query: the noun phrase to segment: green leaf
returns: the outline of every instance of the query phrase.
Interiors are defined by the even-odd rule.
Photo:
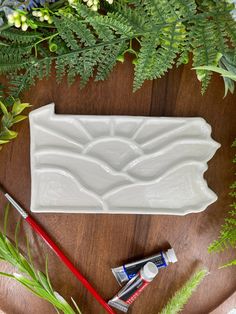
[[[15,267],[18,264],[19,260],[19,255],[17,250],[7,237],[5,239],[5,243],[9,253],[10,253],[12,260],[13,258],[16,262],[16,264]]]
[[[30,107],[29,103],[21,103],[20,100],[16,100],[13,106],[12,111],[13,116],[19,115],[24,109]]]
[[[15,245],[18,252],[19,254],[18,241],[19,233],[21,224],[21,220],[17,220],[19,221],[17,222],[14,235]]]
[[[51,291],[52,293],[51,288],[47,280],[47,278],[41,271],[37,271],[37,275],[39,279],[39,280],[44,288],[46,289],[44,290],[46,290],[50,293]]]
[[[33,278],[35,278],[35,273],[33,268],[30,262],[28,261],[27,260],[21,253],[20,256],[20,264],[19,266],[21,271],[25,272],[26,273],[32,277]]]
[[[83,314],[82,313],[79,308],[75,300],[71,297],[71,299],[76,309],[79,314]]]
[[[8,111],[6,107],[2,102],[1,100],[0,102],[0,107],[3,113],[3,114],[7,116],[8,115]]]
[[[53,293],[53,289],[51,283],[48,270],[48,255],[46,255],[45,264],[45,271],[48,284],[51,292]]]
[[[2,124],[3,128],[5,128],[9,129],[12,125],[12,118],[13,118],[11,113],[7,113],[9,114],[5,114],[2,118]]]
[[[19,222],[17,225],[15,232],[15,239],[16,245],[12,242],[6,237],[7,217],[7,210],[5,213],[5,219],[4,233],[0,233],[0,260],[10,263],[14,267],[23,274],[18,273],[14,273],[13,275],[2,272],[0,272],[0,276],[5,276],[14,279],[27,289],[32,293],[41,298],[49,302],[57,309],[61,311],[65,314],[75,314],[75,312],[69,304],[64,298],[54,291],[50,283],[49,279],[47,261],[46,262],[46,271],[47,275],[38,270],[36,275],[31,262],[26,259],[18,250],[18,240]],[[27,251],[30,251],[29,247]]]
[[[229,71],[228,71],[216,66],[202,66],[198,67],[194,67],[193,69],[198,70],[203,70],[212,71],[220,74],[224,77],[229,78],[235,81],[236,81],[236,75],[232,73]]]
[[[4,128],[2,132],[0,134],[0,139],[3,140],[10,140],[16,138],[18,134],[17,132],[10,130],[6,128]]]
[[[27,116],[23,115],[19,115],[15,116],[12,120],[12,124],[15,124],[24,120],[27,119]]]
[[[15,273],[13,275],[16,280],[26,285],[30,286],[34,286],[35,284],[36,283],[32,280],[28,278],[27,278],[21,274]]]
[[[31,276],[35,279],[37,280],[37,276],[34,266],[33,262],[30,248],[29,239],[27,235],[26,234],[26,239],[27,253],[29,261],[28,264],[29,262],[32,271],[32,275]]]
[[[10,274],[2,272],[0,272],[0,276],[6,276],[4,277],[14,278],[14,276]]]
[[[235,85],[233,81],[233,80],[230,79],[226,77],[223,77],[225,88],[224,99],[227,95],[229,90],[231,94],[233,94],[235,89]]]
[[[0,145],[2,145],[10,142],[8,141],[10,140],[1,140],[0,138]],[[1,149],[1,148],[0,147],[0,149]]]

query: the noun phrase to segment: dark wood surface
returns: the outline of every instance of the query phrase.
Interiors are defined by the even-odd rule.
[[[146,82],[140,91],[132,94],[132,83],[133,69],[129,61],[117,66],[107,82],[90,83],[82,91],[78,87],[78,82],[69,88],[66,83],[57,85],[54,78],[40,82],[24,95],[24,100],[32,103],[32,109],[55,101],[57,113],[86,114],[149,115],[158,116],[201,116],[211,124],[213,129],[212,137],[223,145],[209,163],[209,169],[205,174],[210,187],[219,195],[218,201],[199,214],[190,214],[184,217],[170,216],[69,214],[34,214],[34,218],[43,226],[106,300],[110,298],[120,289],[109,269],[126,261],[149,255],[171,245],[176,250],[179,262],[160,272],[157,278],[136,301],[129,313],[138,314],[157,314],[170,297],[190,276],[199,267],[204,266],[208,268],[210,273],[182,312],[188,314],[225,313],[233,307],[232,301],[226,302],[236,289],[236,268],[218,269],[221,264],[234,256],[232,251],[210,255],[207,251],[208,244],[216,238],[229,204],[228,187],[233,180],[233,165],[231,161],[235,152],[230,146],[236,134],[236,95],[223,98],[224,88],[220,78],[215,76],[206,95],[201,96],[199,83],[189,65],[172,70],[162,79],[152,82]],[[20,132],[19,137],[0,152],[0,180],[5,186],[26,209],[30,207],[29,129],[27,120],[17,127]],[[25,251],[25,234],[29,235],[32,252],[37,267],[43,269],[45,255],[49,254],[49,270],[55,289],[68,299],[71,295],[78,303],[84,314],[105,313],[98,304],[75,279],[31,230],[24,223],[21,232],[20,246]],[[11,279],[0,278],[0,311],[11,314],[50,314],[56,312],[49,304],[32,295]],[[13,236],[14,227],[19,217],[13,210],[10,215],[9,236]],[[0,264],[0,271],[7,270],[13,272],[12,268],[5,264]],[[4,201],[1,196],[0,201],[2,218]],[[222,303],[220,313],[216,310]]]

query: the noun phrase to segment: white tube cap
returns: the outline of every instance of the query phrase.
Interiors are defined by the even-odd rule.
[[[157,266],[153,263],[151,262],[149,262],[145,264],[142,270],[142,276],[145,280],[150,281],[158,274],[158,270]]]
[[[169,249],[168,249],[166,253],[165,251],[166,257],[167,255],[168,262],[172,263],[176,263],[178,260],[176,256],[175,252],[173,248]]]

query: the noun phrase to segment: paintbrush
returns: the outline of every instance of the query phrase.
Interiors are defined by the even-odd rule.
[[[32,228],[47,244],[67,267],[84,286],[103,307],[108,313],[115,314],[113,310],[108,304],[98,293],[91,285],[87,280],[72,263],[64,254],[51,238],[49,236],[39,225],[17,202],[10,196],[1,184],[0,185],[0,191],[4,194],[6,198],[20,214],[23,218]]]

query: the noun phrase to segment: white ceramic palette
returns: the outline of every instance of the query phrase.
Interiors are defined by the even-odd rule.
[[[94,213],[170,214],[181,215],[202,211],[217,199],[215,193],[209,189],[203,175],[207,168],[207,163],[212,157],[220,145],[211,138],[211,128],[203,118],[184,118],[112,116],[55,115],[54,104],[51,104],[30,112],[31,148],[31,173],[32,179],[31,208],[33,212]]]

